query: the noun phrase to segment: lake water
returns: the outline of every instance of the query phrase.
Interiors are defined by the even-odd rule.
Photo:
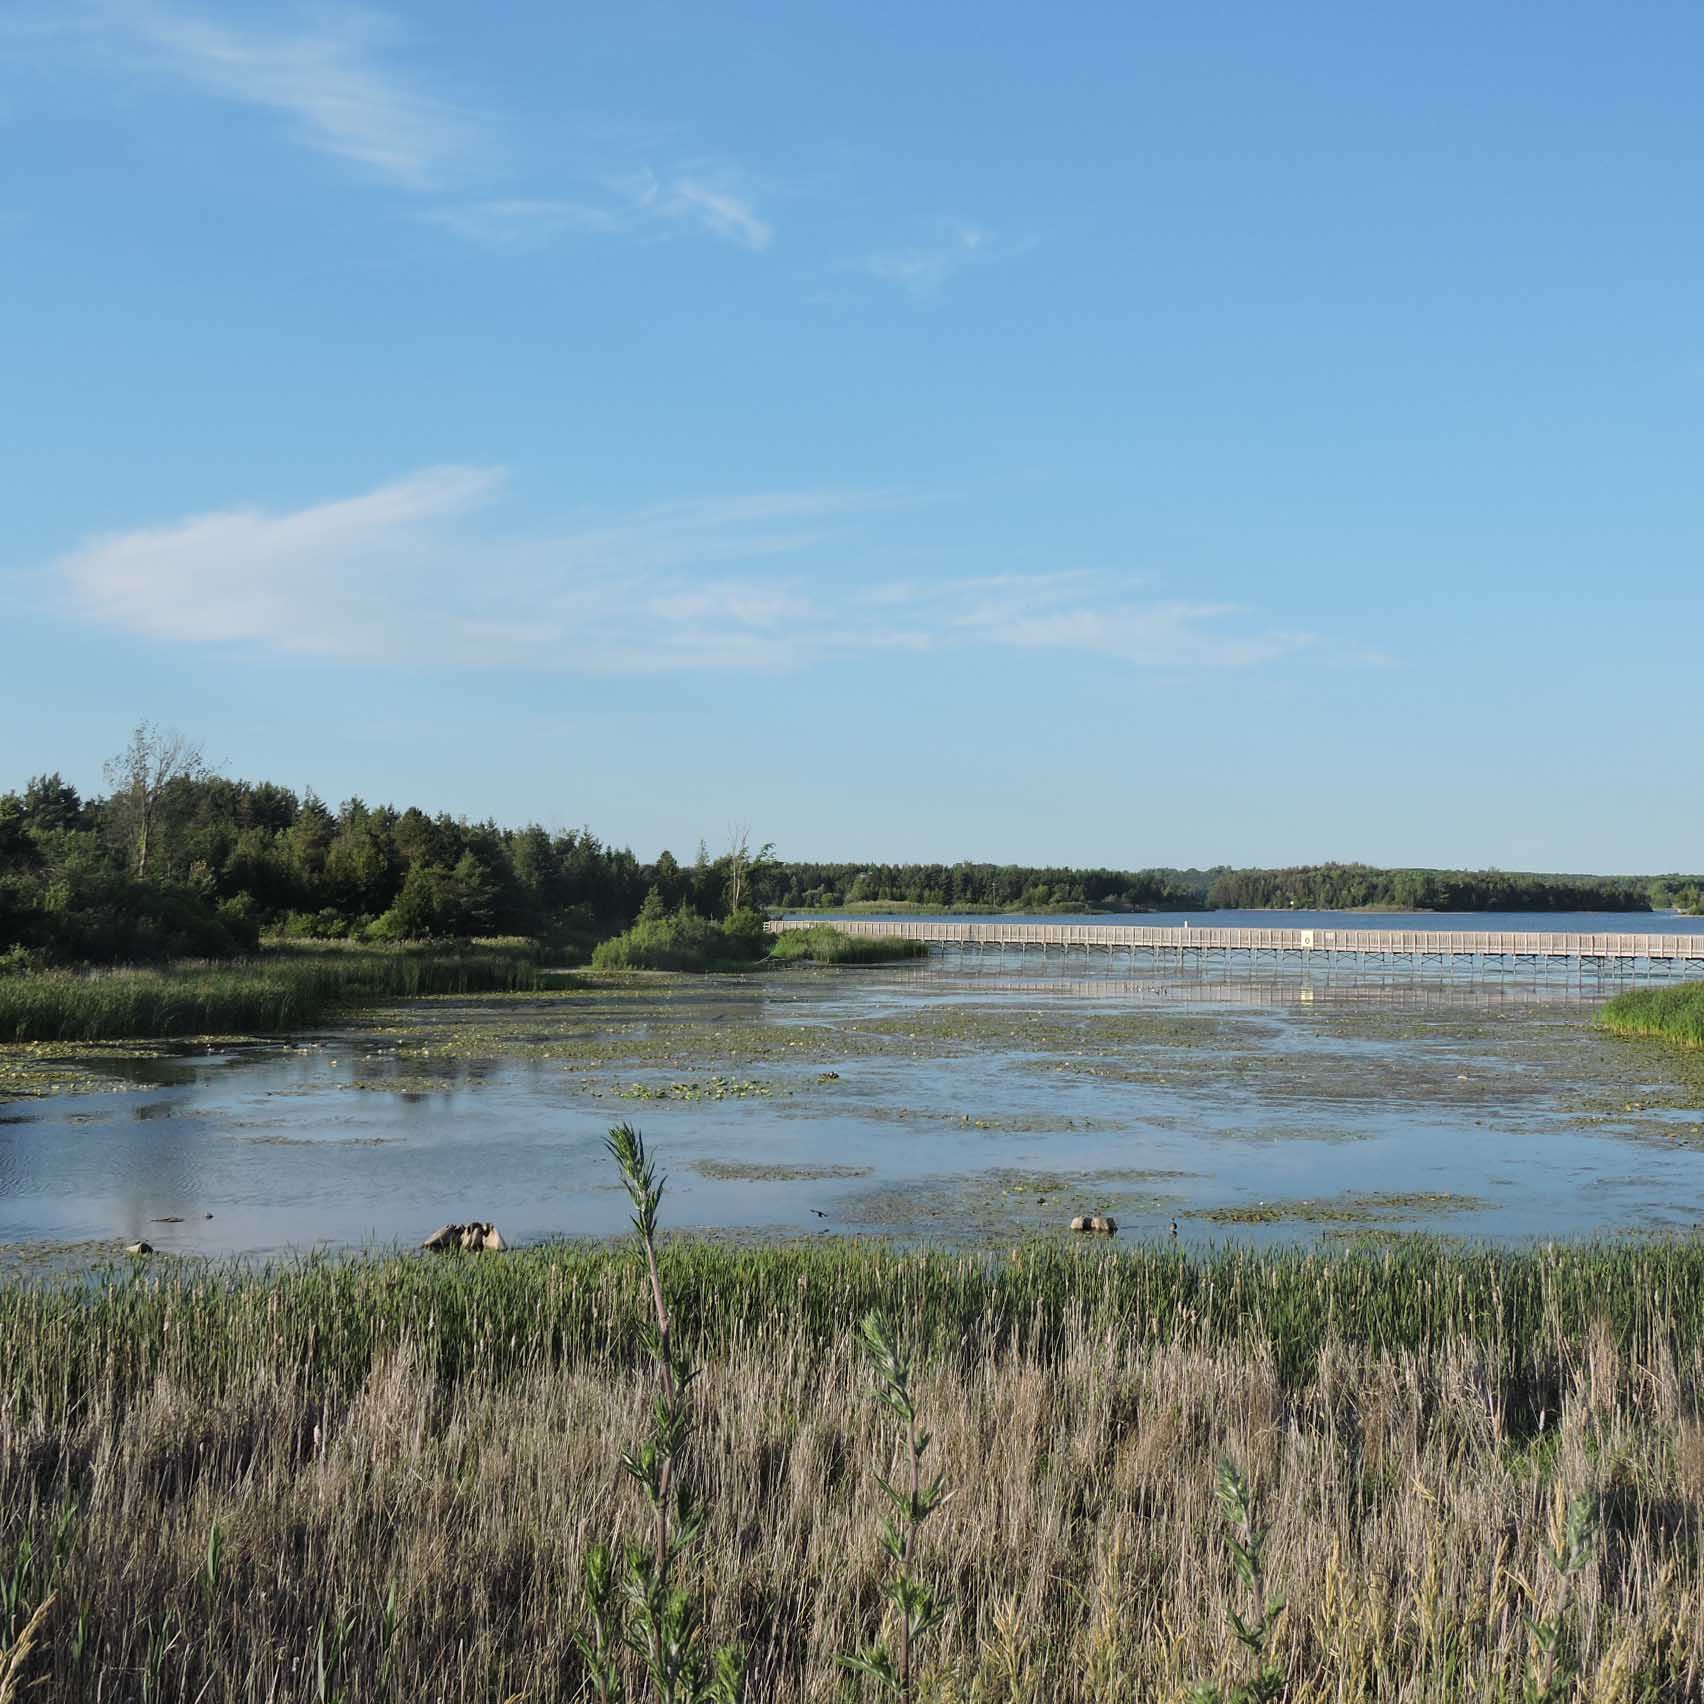
[[[414,1244],[446,1219],[492,1218],[510,1240],[620,1233],[627,1213],[600,1141],[613,1121],[638,1123],[669,1171],[668,1225],[764,1239],[855,1233],[939,1246],[1002,1246],[1029,1236],[1060,1237],[1073,1213],[1111,1211],[1122,1238],[1332,1242],[1418,1231],[1501,1241],[1691,1227],[1704,1219],[1704,1070],[1670,1048],[1613,1039],[1594,1028],[1591,990],[1439,974],[1205,975],[1030,956],[867,970],[670,979],[528,997],[433,1001],[376,1012],[341,1030],[280,1042],[35,1054],[44,1089],[71,1071],[74,1090],[0,1104],[0,1245],[79,1256],[141,1237],[163,1251],[225,1255]],[[1503,929],[1704,928],[1704,920],[1646,916],[1509,918]],[[1406,926],[1391,916],[1324,914],[1324,926]],[[1467,928],[1485,920],[1430,915],[1414,926]],[[1256,913],[1208,917],[1259,926]]]
[[[1008,923],[1130,925],[1162,927],[1192,927],[1369,929],[1597,933],[1671,933],[1704,934],[1704,917],[1671,912],[1431,912],[1251,910],[1029,915],[964,913],[951,921]],[[860,911],[855,915],[866,919],[921,920],[928,913]],[[835,912],[791,914],[834,920]]]

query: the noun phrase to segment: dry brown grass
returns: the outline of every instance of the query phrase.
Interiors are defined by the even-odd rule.
[[[1270,1581],[1290,1601],[1276,1638],[1292,1701],[1518,1699],[1528,1654],[1527,1614],[1545,1612],[1556,1587],[1543,1547],[1567,1495],[1586,1490],[1602,1499],[1604,1534],[1576,1595],[1582,1698],[1603,1703],[1704,1698],[1701,1357],[1658,1348],[1631,1356],[1602,1332],[1583,1344],[1555,1409],[1511,1436],[1499,1358],[1469,1344],[1380,1355],[1331,1342],[1308,1380],[1286,1382],[1263,1350],[1147,1344],[1075,1324],[1056,1353],[925,1360],[915,1384],[939,1465],[958,1492],[922,1537],[920,1562],[953,1606],[932,1644],[923,1696],[944,1701],[1175,1700],[1188,1682],[1234,1671],[1228,1612],[1237,1605],[1212,1490],[1220,1456],[1241,1462],[1271,1523]],[[404,1342],[343,1398],[325,1397],[283,1365],[238,1394],[209,1395],[181,1377],[149,1383],[134,1400],[97,1390],[69,1421],[9,1404],[0,1412],[0,1574],[34,1546],[18,1617],[55,1590],[31,1663],[32,1698],[136,1700],[556,1700],[582,1696],[572,1641],[583,1549],[613,1532],[639,1537],[644,1517],[616,1459],[620,1442],[643,1434],[648,1391],[627,1365],[544,1366],[511,1381],[443,1383],[423,1348]],[[882,1574],[873,1474],[890,1466],[893,1442],[854,1354],[786,1331],[702,1354],[694,1473],[711,1518],[692,1567],[714,1639],[737,1638],[750,1648],[750,1699],[775,1704],[843,1696],[836,1655],[868,1643]],[[223,1541],[217,1582],[208,1580],[209,1533]]]

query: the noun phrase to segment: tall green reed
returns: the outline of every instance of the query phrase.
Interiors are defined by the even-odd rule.
[[[628,1545],[619,1597],[609,1547],[591,1546],[584,1563],[584,1595],[590,1626],[577,1640],[601,1704],[624,1697],[614,1643],[618,1637],[641,1659],[655,1704],[740,1704],[744,1694],[744,1664],[739,1650],[731,1645],[706,1653],[701,1610],[692,1595],[677,1584],[677,1565],[701,1536],[706,1514],[684,1473],[684,1457],[696,1423],[688,1393],[697,1373],[676,1337],[661,1272],[657,1239],[663,1184],[637,1130],[625,1122],[611,1129],[607,1143],[633,1208],[633,1229],[643,1257],[653,1318],[641,1335],[658,1386],[648,1437],[620,1458],[627,1475],[644,1493],[651,1515],[651,1543]]]
[[[823,1350],[843,1344],[847,1321],[881,1308],[917,1357],[966,1367],[1003,1354],[1056,1357],[1081,1330],[1128,1344],[1269,1348],[1285,1384],[1307,1385],[1329,1341],[1352,1342],[1376,1351],[1433,1349],[1468,1340],[1489,1352],[1500,1424],[1518,1433],[1548,1407],[1594,1328],[1626,1352],[1691,1354],[1704,1345],[1704,1239],[1571,1245],[1526,1250],[1463,1249],[1431,1243],[1329,1254],[1232,1248],[1196,1255],[1154,1246],[1114,1254],[1042,1247],[1004,1254],[909,1254],[861,1242],[760,1250],[680,1240],[666,1251],[674,1341],[698,1356],[788,1332]],[[502,1261],[424,1261],[404,1256],[249,1268],[163,1260],[118,1263],[73,1281],[0,1279],[0,1400],[54,1424],[79,1415],[95,1393],[126,1403],[164,1376],[215,1400],[281,1363],[327,1399],[349,1394],[404,1344],[445,1385],[514,1383],[552,1366],[648,1361],[640,1318],[652,1308],[644,1265],[597,1244],[561,1243],[507,1254]]]
[[[896,1633],[894,1640],[879,1635],[865,1651],[839,1658],[846,1670],[873,1681],[881,1691],[908,1704],[916,1697],[919,1647],[944,1618],[947,1608],[915,1566],[915,1545],[923,1527],[951,1496],[940,1473],[925,1484],[922,1465],[932,1438],[922,1426],[911,1388],[912,1359],[892,1325],[880,1311],[872,1311],[861,1321],[856,1341],[876,1377],[876,1400],[891,1412],[900,1427],[903,1473],[895,1476],[899,1483],[877,1474],[877,1483],[890,1508],[882,1532],[882,1548],[891,1566],[883,1592],[892,1610]]]
[[[1233,1634],[1252,1666],[1248,1674],[1226,1690],[1213,1683],[1198,1684],[1189,1691],[1190,1704],[1273,1704],[1285,1692],[1286,1674],[1273,1655],[1273,1636],[1286,1604],[1269,1596],[1264,1553],[1270,1528],[1257,1523],[1252,1488],[1234,1463],[1222,1460],[1215,1489],[1234,1572],[1248,1599],[1248,1616],[1233,1606],[1229,1610]]]
[[[1522,1704],[1560,1704],[1574,1692],[1579,1667],[1567,1643],[1569,1617],[1579,1577],[1593,1559],[1600,1528],[1598,1505],[1590,1494],[1581,1493],[1570,1501],[1553,1543],[1545,1545],[1557,1579],[1557,1597],[1548,1616],[1528,1616],[1529,1656]]]

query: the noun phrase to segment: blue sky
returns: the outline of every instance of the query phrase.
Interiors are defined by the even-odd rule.
[[[1696,707],[1704,616],[1699,66],[1704,16],[1696,7],[728,5],[308,7],[14,0],[0,12],[1,787],[53,766],[88,788],[138,717],[196,733],[228,773],[505,820],[589,825],[644,855],[720,842],[736,819],[786,855],[1239,865],[1324,859],[1643,871],[1704,866]]]

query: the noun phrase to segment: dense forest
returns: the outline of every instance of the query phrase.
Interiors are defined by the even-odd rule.
[[[1145,910],[1201,907],[1212,881],[1226,871],[1154,869],[1129,871],[962,862],[953,864],[877,864],[761,861],[754,871],[754,890],[760,904],[788,908],[894,903],[944,910],[956,908],[1042,910],[1050,909]]]
[[[336,806],[272,783],[231,780],[209,771],[190,742],[145,726],[107,770],[107,793],[86,799],[58,774],[45,774],[0,797],[0,967],[229,956],[254,949],[263,934],[302,939],[420,940],[518,934],[585,951],[644,915],[685,911],[714,919],[740,907],[799,908],[900,904],[931,908],[1126,911],[1231,907],[1328,909],[1373,906],[1445,910],[1648,910],[1653,905],[1704,906],[1704,883],[1697,877],[1634,878],[1383,869],[1340,863],[1283,870],[1077,869],[962,862],[949,865],[786,862],[739,844],[714,858],[701,846],[689,864],[664,851],[648,864],[585,829],[553,833],[535,823],[517,829],[351,798]]]
[[[666,903],[720,914],[728,872],[705,857],[684,870],[666,853],[648,867],[584,829],[552,834],[535,824],[515,829],[350,799],[336,808],[276,784],[228,780],[209,772],[188,743],[145,728],[108,771],[109,793],[87,801],[57,774],[38,775],[20,791],[0,795],[0,963],[17,965],[227,956],[254,948],[263,931],[296,938],[394,940],[523,934],[584,947],[627,926],[655,886]]]
[[[1651,879],[1486,871],[1375,868],[1360,864],[1332,864],[1268,870],[1230,870],[1217,875],[1207,892],[1207,904],[1216,908],[1325,910],[1384,907],[1408,911],[1649,911],[1653,904]]]
[[[940,909],[1047,911],[1125,911],[1218,909],[1317,910],[1376,908],[1422,911],[1650,911],[1653,907],[1704,910],[1704,883],[1698,877],[1608,877],[1463,870],[1386,869],[1357,864],[1330,864],[1266,870],[1211,869],[1081,870],[972,863],[907,865],[780,862],[759,864],[753,878],[758,901],[772,907],[801,908],[893,904]]]

